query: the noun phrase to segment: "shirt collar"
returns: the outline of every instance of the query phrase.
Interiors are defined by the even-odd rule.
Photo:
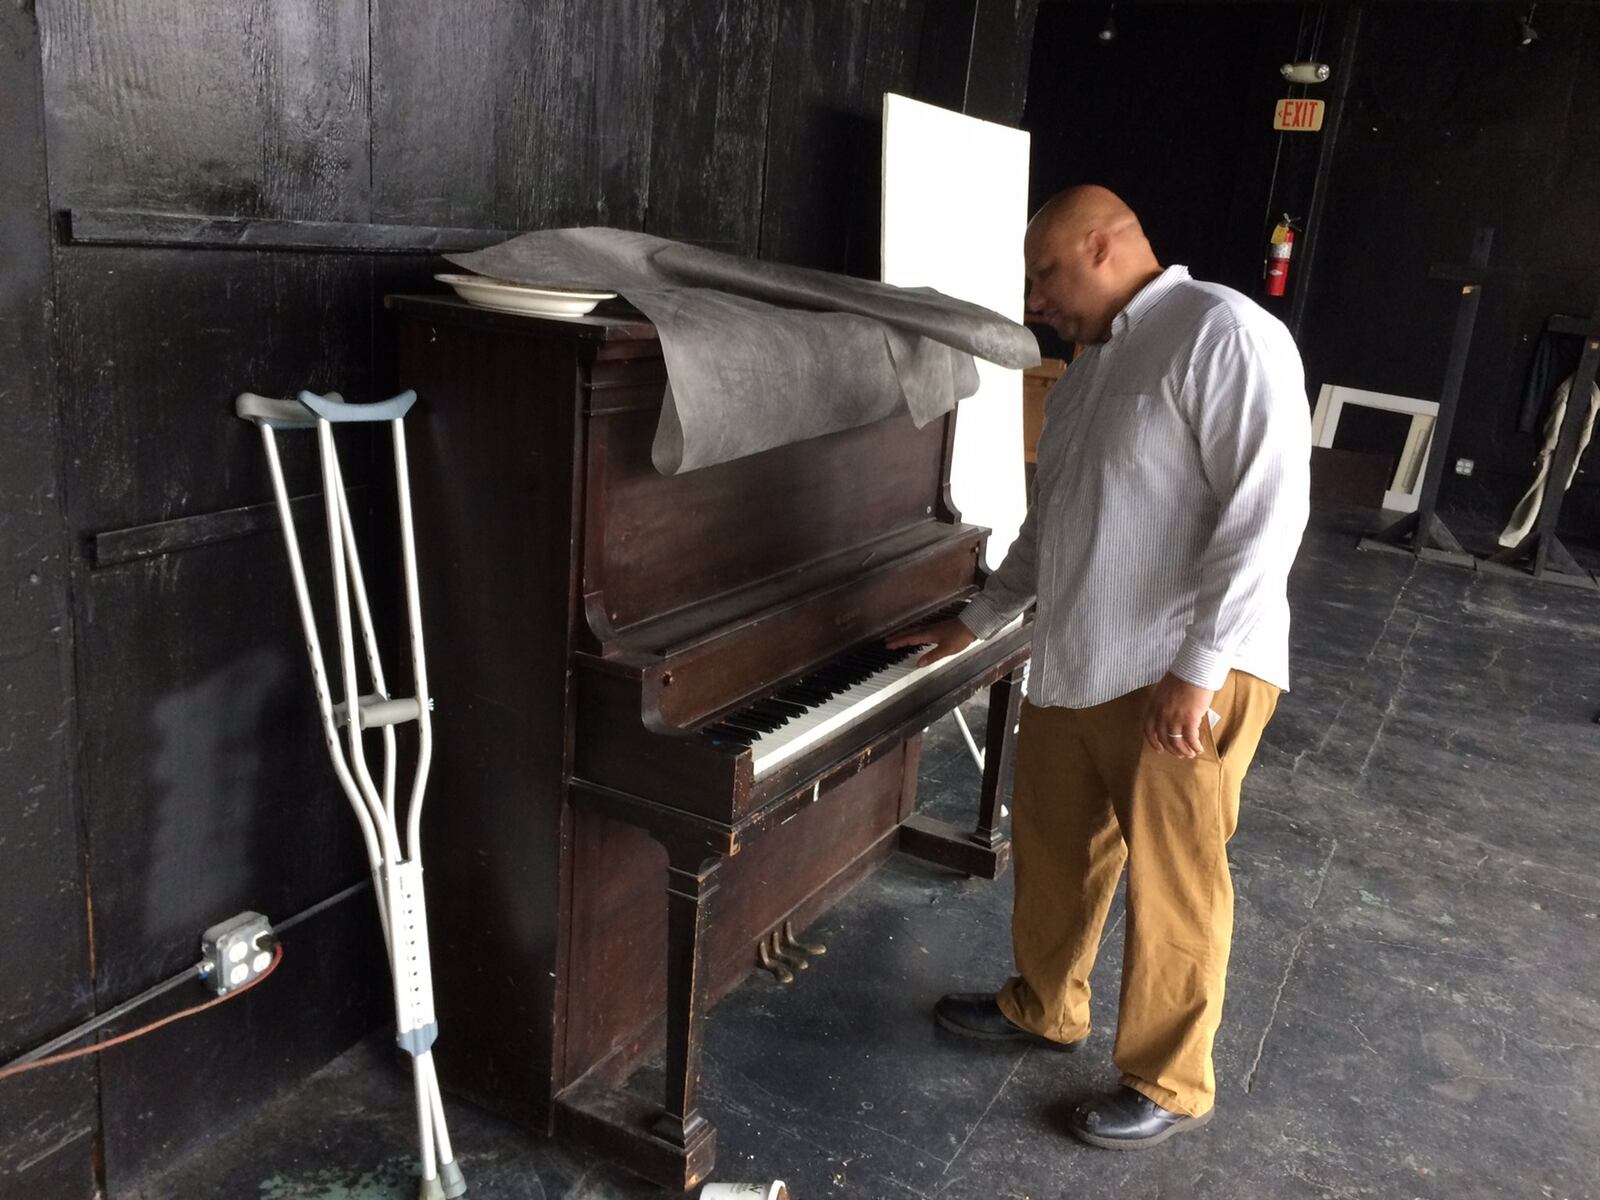
[[[1191,278],[1187,267],[1173,264],[1143,287],[1113,319],[1111,330],[1112,336],[1134,327],[1178,284]]]

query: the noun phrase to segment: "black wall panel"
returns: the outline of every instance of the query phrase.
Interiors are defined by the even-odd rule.
[[[1473,477],[1445,473],[1444,506],[1499,524],[1530,479],[1538,439],[1515,428],[1525,372],[1546,316],[1591,312],[1600,282],[1600,8],[1573,4],[1543,5],[1534,16],[1540,39],[1521,47],[1517,20],[1528,6],[1508,3],[1327,4],[1124,4],[1116,7],[1116,39],[1100,41],[1106,6],[1047,4],[1039,16],[1025,125],[1033,134],[1034,201],[1074,182],[1103,182],[1123,193],[1138,210],[1162,260],[1187,263],[1200,276],[1240,288],[1286,319],[1303,309],[1297,328],[1312,396],[1326,382],[1431,399],[1442,383],[1459,289],[1428,277],[1431,263],[1465,261],[1478,225],[1496,227],[1492,274],[1484,292],[1450,457],[1475,460]],[[1260,279],[1267,235],[1282,212],[1305,218],[1319,187],[1325,200],[1320,221],[1300,235],[1286,299],[1264,298]],[[1269,128],[1273,102],[1296,93],[1328,100],[1328,132],[1278,135]],[[1566,536],[1591,539],[1600,508],[1600,475],[1592,465],[1582,472],[1562,514]],[[1335,74],[1328,85],[1292,88],[1277,75],[1280,62],[1310,57],[1329,62]]]
[[[135,208],[302,218],[362,220],[368,197],[368,34],[366,0],[338,0],[316,4],[195,3],[191,0],[134,0],[113,5],[91,0],[54,0],[42,5],[53,200],[57,207]]]
[[[987,120],[1014,125],[1028,95],[1029,72],[1039,0],[928,0],[921,35],[918,98]]]
[[[72,521],[85,535],[267,501],[265,466],[257,432],[233,416],[232,397],[242,389],[282,395],[301,387],[367,396],[371,385],[369,260],[330,255],[65,247],[58,252],[60,345],[63,358],[63,418],[70,433],[65,464]],[[284,439],[291,495],[321,489],[312,445],[303,439]],[[353,482],[365,481],[360,459],[345,467]]]
[[[737,253],[756,254],[759,244],[774,48],[779,14],[786,6],[775,0],[705,0],[701,3],[665,5],[652,122],[650,189],[645,228],[653,234],[696,242]]]
[[[106,1009],[196,961],[201,929],[246,908],[282,921],[366,875],[353,820],[327,765],[276,521],[251,537],[203,544],[120,565],[96,566],[95,538],[135,526],[200,518],[270,498],[260,436],[232,415],[232,396],[245,388],[280,394],[301,387],[372,392],[370,261],[335,255],[66,247],[56,254],[65,490],[78,553],[73,568],[80,726],[79,772],[96,940],[95,1007]],[[106,1054],[101,1066],[104,1174],[113,1197],[236,1110],[313,1069],[374,1024],[384,993],[371,945],[308,948],[291,940],[280,976],[237,1005]],[[281,438],[291,494],[321,491],[311,438]],[[370,510],[371,432],[342,435],[347,480]],[[321,529],[313,521],[303,536],[315,584],[324,582]],[[375,937],[373,923],[346,912],[340,925]],[[165,1011],[155,1007],[123,1022],[125,1028]]]
[[[39,43],[32,15],[24,6],[0,5],[0,114],[4,114],[4,168],[0,170],[0,578],[0,944],[0,1062],[76,1023],[91,1011],[89,930],[78,811],[69,785],[72,724],[70,681],[71,624],[63,618],[67,594],[64,530],[56,472],[57,426],[48,322],[53,296]],[[97,1125],[94,1065],[81,1062],[0,1082],[0,1197],[90,1195],[94,1185],[93,1159]]]
[[[356,824],[327,767],[280,547],[275,532],[90,572],[80,581],[79,645],[83,746],[82,785],[88,815],[97,946],[96,985],[99,1008],[108,1007],[195,962],[199,930],[247,908],[281,921],[363,877]],[[308,1072],[371,1028],[387,992],[372,899],[365,893],[285,937],[285,959],[276,976],[236,1003],[105,1054],[102,1066],[105,1170],[112,1197],[243,1107]],[[313,529],[304,540],[308,549],[320,545]]]
[[[509,74],[528,33],[519,6],[496,0],[460,0],[447,6],[423,0],[371,0],[372,69],[372,131],[370,148],[373,176],[371,218],[377,222],[473,227],[499,225],[496,197],[497,172],[510,165],[500,154],[499,131],[511,98]]]
[[[1118,192],[1136,209],[1161,261],[1187,264],[1198,277],[1224,283],[1258,297],[1267,234],[1284,207],[1302,215],[1308,198],[1294,193],[1302,177],[1301,157],[1316,141],[1314,135],[1278,135],[1271,127],[1274,102],[1289,90],[1278,75],[1278,65],[1312,43],[1314,7],[1300,4],[1250,5],[1139,4],[1116,9],[1116,37],[1107,43],[1098,38],[1107,14],[1103,5],[1046,5],[1039,17],[1024,125],[1033,135],[1031,194],[1035,206],[1068,185],[1098,182]]]
[[[789,102],[770,105],[759,251],[764,258],[842,270],[848,257],[851,230],[860,217],[853,156],[835,151],[874,137],[873,121],[880,118],[881,99],[863,97],[872,6],[853,0],[815,0],[813,4],[787,6],[779,17],[771,93]]]
[[[589,223],[641,228],[649,193],[651,126],[666,9],[658,0],[527,5],[484,0],[446,7],[420,0],[373,0],[373,220],[498,228],[536,228]]]
[[[1430,263],[1465,261],[1477,226],[1494,226],[1495,240],[1449,456],[1476,460],[1470,479],[1446,470],[1442,503],[1499,524],[1531,477],[1537,438],[1516,429],[1523,379],[1543,321],[1554,311],[1587,316],[1600,294],[1600,12],[1581,5],[1543,5],[1535,16],[1541,37],[1529,47],[1518,45],[1515,5],[1385,4],[1365,13],[1348,113],[1336,147],[1316,275],[1302,339],[1312,383],[1333,382],[1414,396],[1436,396],[1444,370],[1459,289],[1427,276]],[[1596,469],[1584,470],[1563,508],[1563,533],[1590,538],[1600,511]]]

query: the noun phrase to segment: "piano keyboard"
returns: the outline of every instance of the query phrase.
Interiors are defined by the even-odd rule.
[[[889,650],[880,643],[868,643],[795,680],[764,699],[708,725],[703,731],[717,744],[738,744],[752,748],[756,779],[829,738],[927,678],[960,661],[982,644],[975,641],[963,650],[922,668],[914,664],[927,647],[913,647]],[[961,610],[959,606],[924,618],[928,623],[946,618]],[[1021,622],[1019,616],[1006,630]]]

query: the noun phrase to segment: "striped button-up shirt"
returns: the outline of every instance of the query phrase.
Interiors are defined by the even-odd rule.
[[[1173,674],[1196,685],[1216,690],[1234,667],[1287,689],[1289,613],[1285,586],[1308,516],[1309,419],[1301,359],[1284,324],[1232,289],[1192,280],[1184,267],[1174,265],[1142,289],[1113,321],[1108,341],[1085,349],[1049,393],[1029,514],[1005,559],[960,617],[979,638],[991,635],[1030,604],[1038,602],[1029,695],[1034,704],[1077,708],[1099,704]]]

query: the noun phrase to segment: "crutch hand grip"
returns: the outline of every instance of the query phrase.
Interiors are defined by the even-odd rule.
[[[295,399],[277,399],[246,392],[236,397],[235,410],[239,418],[280,429],[306,429],[314,427],[319,419],[342,423],[392,421],[404,417],[416,401],[416,392],[408,390],[386,401],[364,404],[348,404],[337,391],[321,395],[302,390]]]
[[[323,397],[308,391],[300,391],[298,401],[318,417],[331,422],[383,422],[401,419],[407,414],[417,399],[416,391],[409,389],[385,401],[362,404],[348,404],[335,392]]]
[[[297,399],[284,399],[267,397],[247,392],[236,397],[235,406],[236,415],[242,419],[275,428],[289,429],[314,427],[318,418]],[[343,399],[336,393],[330,393],[329,398]]]

